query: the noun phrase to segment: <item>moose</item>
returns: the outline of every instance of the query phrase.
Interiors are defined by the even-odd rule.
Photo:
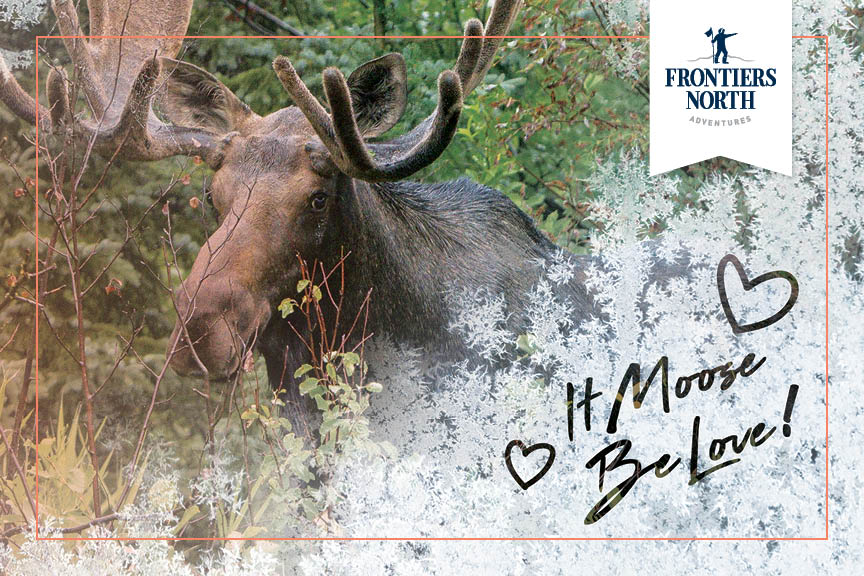
[[[47,133],[72,130],[103,156],[148,162],[176,155],[200,156],[213,170],[210,191],[221,222],[200,251],[176,298],[178,316],[171,342],[173,369],[180,374],[219,380],[236,374],[252,342],[264,357],[271,386],[285,389],[289,406],[306,409],[291,375],[308,354],[276,309],[284,297],[294,294],[301,272],[298,259],[334,263],[349,249],[351,262],[346,266],[346,306],[358,308],[369,288],[375,289],[368,321],[370,330],[423,349],[428,355],[459,360],[469,353],[465,344],[448,329],[453,312],[448,293],[481,290],[504,297],[509,308],[515,311],[557,249],[504,194],[466,179],[428,184],[405,180],[437,160],[455,135],[464,99],[482,82],[519,9],[520,0],[497,0],[485,25],[473,18],[465,26],[462,46],[454,67],[441,72],[437,80],[438,100],[435,112],[405,134],[387,141],[379,138],[399,121],[407,105],[406,64],[401,54],[391,53],[362,64],[346,78],[335,67],[323,71],[323,87],[329,110],[315,98],[285,56],[274,60],[274,70],[294,104],[263,117],[254,112],[213,75],[177,57],[189,21],[192,1],[163,3],[139,1],[120,6],[89,1],[89,39],[85,39],[71,0],[54,0],[52,6],[91,114],[76,114],[68,77],[60,68],[52,69],[47,78],[48,109],[29,96],[0,62],[0,99],[17,114]],[[568,297],[576,310],[590,310],[592,303],[578,266]],[[513,325],[523,320],[518,311],[507,320]]]

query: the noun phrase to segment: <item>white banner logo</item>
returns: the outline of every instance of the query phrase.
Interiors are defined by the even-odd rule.
[[[650,174],[655,175],[718,156],[722,156],[788,175],[792,172],[791,3],[787,0],[727,0],[718,3],[689,0],[652,0],[650,7]]]

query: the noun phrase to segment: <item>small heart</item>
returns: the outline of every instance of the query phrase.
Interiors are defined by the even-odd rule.
[[[531,486],[541,479],[548,471],[551,467],[555,458],[555,449],[551,444],[545,443],[539,443],[528,447],[520,440],[513,440],[507,446],[504,454],[506,466],[511,475],[523,490],[527,490]],[[519,476],[514,467],[511,460],[511,452],[514,447],[520,447],[523,457],[526,457],[535,451],[540,449],[549,451],[549,455],[543,468],[529,480],[525,481]]]
[[[734,255],[728,254],[721,259],[717,271],[717,286],[724,313],[735,335],[762,329],[775,323],[786,315],[792,308],[797,300],[799,289],[797,279],[789,272],[777,270],[765,273],[749,281],[741,263]],[[726,265],[732,263],[745,290],[748,291],[769,280],[780,278],[789,282],[791,290],[788,300],[778,312],[763,320],[749,324],[739,325],[732,312],[727,296],[725,284],[725,273]]]

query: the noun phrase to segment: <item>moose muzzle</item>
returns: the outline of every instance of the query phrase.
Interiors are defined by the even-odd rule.
[[[253,342],[258,328],[265,326],[270,314],[268,303],[257,298],[249,291],[214,276],[201,280],[193,274],[183,284],[177,292],[177,309],[179,316],[169,342],[167,354],[174,372],[184,376],[207,377],[213,380],[223,380],[235,374]]]

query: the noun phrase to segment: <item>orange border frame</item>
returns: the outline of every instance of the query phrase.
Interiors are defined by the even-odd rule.
[[[36,452],[36,540],[53,541],[99,541],[103,540],[124,541],[303,541],[829,541],[829,461],[828,354],[828,272],[829,266],[828,217],[829,176],[828,172],[829,136],[829,51],[827,35],[794,35],[793,39],[823,39],[825,43],[825,283],[826,294],[825,327],[825,467],[825,535],[818,537],[543,537],[385,537],[380,538],[364,537],[221,537],[180,537],[168,538],[146,537],[133,538],[53,537],[39,537],[38,509],[38,406],[39,402],[38,381],[39,255],[39,140],[39,106],[36,107],[35,245],[36,276],[35,285],[36,310],[35,335],[37,344],[34,371],[36,404],[34,421]],[[465,39],[461,35],[343,36],[321,35],[297,36],[258,36],[254,35],[222,36],[36,36],[35,55],[36,68],[35,81],[35,98],[38,105],[39,98],[39,39],[160,39],[270,39],[274,40],[295,39],[371,39],[406,40]],[[585,35],[552,35],[548,36],[530,35],[503,35],[492,38],[510,39],[649,39],[649,35],[611,36]]]

